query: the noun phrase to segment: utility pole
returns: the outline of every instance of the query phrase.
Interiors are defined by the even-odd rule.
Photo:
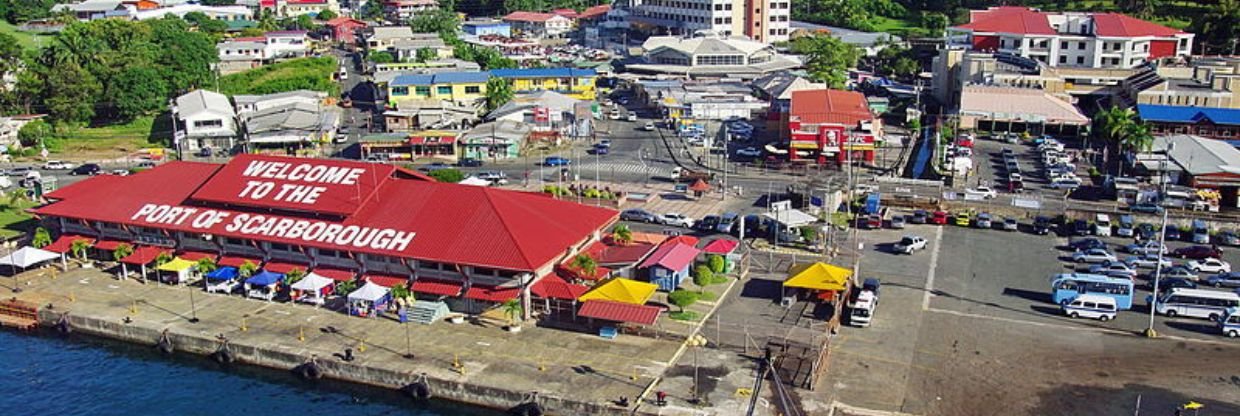
[[[1168,221],[1168,213],[1165,206],[1162,211],[1162,229],[1159,234],[1159,245],[1152,290],[1152,294],[1150,303],[1149,320],[1145,335],[1150,338],[1158,337],[1154,328],[1154,319],[1156,312],[1156,307],[1158,300],[1160,282],[1165,245],[1166,233],[1166,229]],[[1170,156],[1171,152],[1174,147],[1174,143],[1168,140],[1167,146],[1164,152],[1164,156],[1161,162],[1160,177],[1162,188],[1162,194],[1159,202],[1166,197],[1167,187],[1166,168],[1167,160]]]

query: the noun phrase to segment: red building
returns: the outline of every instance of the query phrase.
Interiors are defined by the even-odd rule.
[[[823,165],[832,158],[839,164],[851,159],[873,162],[876,136],[881,135],[881,121],[869,110],[865,96],[857,92],[825,89],[796,91],[792,93],[788,125],[789,135],[788,155],[790,161],[812,161]]]
[[[356,41],[356,33],[367,26],[365,22],[352,18],[341,16],[328,21],[324,24],[331,29],[332,38],[338,42],[352,43]]]

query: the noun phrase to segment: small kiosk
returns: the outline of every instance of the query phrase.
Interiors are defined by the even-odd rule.
[[[376,317],[384,310],[392,299],[389,289],[372,282],[367,283],[347,296],[349,311],[351,315],[363,317]]]
[[[315,273],[310,273],[295,283],[290,286],[291,291],[290,296],[296,302],[309,303],[317,306],[321,306],[325,303],[326,297],[333,292],[334,280]]]
[[[192,261],[187,260],[177,257],[157,267],[157,275],[160,282],[179,285],[188,282],[194,275],[196,268],[196,263]]]
[[[238,269],[234,267],[221,267],[206,274],[206,291],[209,293],[222,293],[229,294],[236,290],[240,285],[238,278]]]
[[[248,297],[271,301],[277,292],[280,284],[283,281],[284,275],[266,271],[264,271],[247,279],[244,284],[246,293]]]

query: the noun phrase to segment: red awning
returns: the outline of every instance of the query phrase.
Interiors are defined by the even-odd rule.
[[[133,253],[120,260],[123,263],[137,265],[144,265],[152,262],[162,253],[166,253],[171,254],[171,250],[166,248],[150,246],[140,246],[134,249]]]
[[[590,289],[586,286],[569,283],[554,273],[543,277],[531,287],[531,291],[534,296],[544,298],[573,300],[578,298]]]
[[[374,283],[378,285],[390,288],[400,285],[407,285],[410,279],[408,277],[388,275],[378,274],[364,274],[363,279]]]
[[[77,235],[62,235],[52,243],[42,248],[44,250],[60,254],[64,254],[69,252],[74,241],[79,240],[85,241],[89,244],[94,242],[93,238]]]
[[[115,250],[122,244],[128,244],[132,247],[133,243],[127,243],[122,241],[114,240],[99,240],[94,244],[94,248],[102,250],[111,251]]]
[[[589,300],[584,303],[580,309],[578,315],[586,317],[618,322],[624,322],[651,325],[656,321],[663,309],[658,307],[642,305],[635,305],[617,302],[601,300]]]
[[[306,265],[302,264],[272,261],[264,265],[262,269],[271,272],[281,274],[286,274],[295,269],[299,269],[304,272],[310,268]]]
[[[455,282],[423,278],[419,278],[413,282],[413,291],[417,293],[422,293],[446,296],[456,296],[461,292],[462,282]]]
[[[409,144],[414,145],[433,145],[437,144],[446,145],[453,145],[456,141],[456,137],[429,137],[415,136],[409,138]]]
[[[492,286],[484,286],[476,285],[470,287],[466,292],[464,296],[469,299],[491,302],[500,303],[514,299],[520,295],[520,288],[503,288]]]
[[[197,251],[186,251],[176,255],[184,260],[193,261],[198,261],[205,258],[215,259],[216,255],[212,253],[201,252]]]
[[[355,271],[340,269],[318,267],[320,268],[315,268],[313,272],[324,277],[339,281],[348,281],[353,280],[357,273]]]
[[[248,257],[238,256],[229,256],[225,255],[220,257],[217,263],[219,266],[230,267],[240,267],[244,262],[248,261],[256,266],[262,265],[262,260]]]

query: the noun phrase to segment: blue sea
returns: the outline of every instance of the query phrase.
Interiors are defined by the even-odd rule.
[[[327,414],[336,415],[487,416],[496,416],[498,412],[446,403],[419,404],[393,391],[330,381],[306,382],[284,372],[245,366],[222,367],[203,357],[184,354],[172,356],[159,355],[154,349],[78,335],[63,336],[47,333],[32,335],[0,330],[0,414],[74,416],[202,415],[253,415],[257,416]]]

